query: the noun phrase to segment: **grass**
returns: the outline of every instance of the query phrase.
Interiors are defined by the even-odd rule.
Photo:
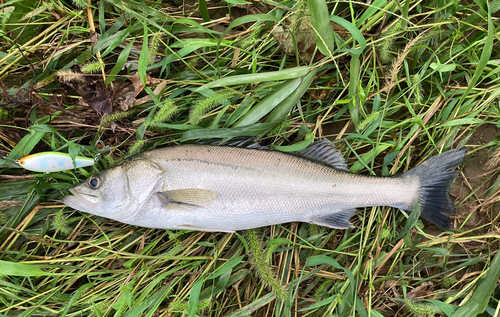
[[[370,3],[351,1],[225,1],[171,2],[104,0],[99,2],[46,0],[1,3],[0,102],[0,236],[0,316],[454,316],[498,316],[500,309],[498,235],[500,86],[498,2],[414,1],[376,0]],[[455,230],[443,231],[402,211],[384,207],[360,209],[352,219],[355,229],[333,230],[302,223],[285,224],[231,234],[159,230],[130,226],[75,211],[59,203],[66,189],[99,170],[141,151],[202,139],[238,137],[251,135],[283,151],[301,150],[317,138],[329,137],[347,158],[351,172],[384,175],[405,171],[439,152],[467,144],[471,154],[452,190],[458,209]],[[100,153],[99,164],[92,169],[45,174],[25,172],[13,162],[26,154],[50,150],[91,157]]]

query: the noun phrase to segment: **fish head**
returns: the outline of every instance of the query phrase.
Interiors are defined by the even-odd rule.
[[[161,186],[161,178],[164,173],[157,165],[148,160],[131,160],[133,161],[118,165],[91,176],[82,183],[69,189],[72,195],[65,196],[62,200],[64,204],[77,210],[104,217],[124,222],[135,215],[143,204],[156,192],[158,187]]]

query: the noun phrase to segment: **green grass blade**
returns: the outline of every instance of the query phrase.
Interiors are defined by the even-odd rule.
[[[404,228],[403,229],[394,239],[394,241],[398,241],[399,240],[407,234],[415,225],[419,219],[421,213],[420,204],[417,202],[414,207],[409,216]]]
[[[348,21],[342,18],[337,16],[331,15],[330,18],[331,21],[338,24],[342,26],[347,30],[348,30],[355,40],[360,44],[361,50],[360,54],[363,52],[366,47],[366,41],[362,33],[361,32],[355,25]]]
[[[138,74],[140,79],[144,86],[146,86],[146,83],[147,73],[146,73],[149,60],[149,55],[148,50],[149,52],[148,37],[148,28],[146,23],[144,23],[143,40],[142,48],[138,63]]]
[[[125,23],[123,18],[120,18],[105,32],[98,38],[96,45],[92,48],[92,52],[93,54],[111,46],[114,41],[115,43],[116,39],[121,37],[123,33],[127,32],[127,29],[121,30],[120,29],[124,24]]]
[[[285,69],[280,71],[266,72],[252,74],[248,74],[232,76],[227,77],[216,80],[196,89],[195,92],[197,92],[209,88],[213,88],[236,85],[274,81],[286,80],[301,77],[307,75],[310,70],[310,67],[295,67],[293,68]]]
[[[172,287],[167,285],[162,289],[151,296],[149,296],[145,299],[137,306],[132,309],[125,314],[124,317],[135,317],[142,316],[142,313],[147,309],[151,307],[158,307],[163,299],[167,294],[170,290],[171,288]]]
[[[130,41],[127,45],[122,51],[118,57],[118,58],[115,65],[106,78],[105,83],[105,85],[107,85],[114,80],[116,75],[121,71],[128,59],[129,55],[134,43],[134,41]]]
[[[19,143],[12,149],[8,155],[9,158],[16,160],[21,158],[29,154],[37,144],[38,144],[45,134],[44,132],[34,132],[23,137]]]
[[[388,148],[393,146],[392,142],[389,141],[385,143],[381,143],[377,145],[372,149],[363,155],[360,160],[358,160],[355,164],[354,163],[350,169],[351,174],[352,173],[356,173],[360,171],[370,163],[374,160],[375,157]]]
[[[152,125],[152,126],[160,128],[170,129],[179,130],[188,130],[203,129],[202,127],[198,126],[191,125],[187,124],[174,124],[160,123],[156,123]]]
[[[201,278],[199,280],[195,282],[191,289],[190,296],[188,304],[188,317],[194,317],[196,314],[200,294],[202,286],[203,286],[204,280],[205,279]]]
[[[198,32],[213,34],[218,34],[218,32],[213,31],[209,29],[208,29],[197,22],[193,20],[185,18],[178,18],[180,19],[176,19],[172,24],[172,25],[179,24],[186,24],[192,26],[194,29],[191,31]]]
[[[251,315],[251,313],[262,307],[266,305],[276,298],[276,294],[272,292],[269,293],[255,300],[249,304],[243,307],[239,310],[235,312],[228,316],[229,317],[247,317]]]
[[[86,283],[78,288],[74,295],[72,295],[68,303],[61,314],[60,313],[60,317],[65,317],[68,313],[70,309],[74,304],[77,300],[79,300],[81,296],[86,289],[95,285],[95,283]]]
[[[110,36],[109,39],[113,39],[113,40],[106,49],[101,55],[101,58],[104,58],[105,56],[119,45],[123,43],[126,39],[130,35],[132,27],[130,24],[126,29],[121,31],[115,35],[114,36]]]
[[[349,97],[351,100],[349,104],[349,109],[352,121],[356,129],[358,129],[360,118],[360,99],[358,95],[358,88],[360,69],[360,60],[359,55],[352,55],[350,66],[350,72],[349,93]]]
[[[493,23],[491,10],[489,2],[486,0],[484,3],[487,9],[488,30],[484,45],[479,62],[472,78],[466,90],[459,101],[459,106],[463,103],[468,95],[473,89],[480,78],[490,59],[493,49],[493,43],[495,32],[495,26]]]
[[[309,6],[313,28],[313,32],[316,40],[316,45],[319,50],[323,55],[327,56],[331,56],[334,49],[334,34],[333,29],[330,23],[328,7],[325,0],[308,0]]]
[[[359,27],[368,19],[372,16],[378,11],[384,13],[382,12],[384,11],[380,10],[387,2],[387,0],[375,0],[370,6],[361,16],[356,22],[358,27]]]
[[[305,139],[305,140],[292,145],[284,146],[279,146],[273,147],[276,149],[283,152],[294,152],[302,150],[309,146],[314,140],[314,136],[311,132],[311,134],[306,134]]]
[[[236,123],[233,127],[239,127],[253,124],[255,123],[270,112],[281,102],[286,98],[298,87],[302,80],[300,77],[295,79],[289,80],[284,83],[280,85],[280,87],[254,106],[251,110]]]
[[[245,136],[256,136],[267,131],[272,128],[277,124],[273,123],[258,123],[256,124],[239,127],[231,128],[207,129],[202,129],[190,130],[184,133],[182,137],[181,142],[197,139],[202,139],[223,138],[221,139]]]
[[[473,293],[472,297],[463,305],[458,308],[452,316],[453,317],[474,317],[484,312],[488,305],[490,297],[495,290],[497,286],[497,282],[500,277],[500,252],[497,252],[490,265],[489,271],[486,275],[478,284],[476,288]]]
[[[103,33],[106,31],[105,11],[104,3],[105,2],[99,2],[99,22],[100,32]]]
[[[222,275],[231,270],[236,266],[240,264],[245,256],[246,255],[242,255],[242,256],[232,258],[221,266],[219,267],[212,273],[210,275],[206,280],[214,279]]]
[[[237,18],[229,24],[228,28],[225,30],[224,34],[221,38],[221,39],[232,29],[238,26],[249,23],[256,22],[264,22],[269,21],[277,23],[279,22],[279,20],[276,16],[269,14],[253,14],[255,15],[250,15],[244,16]]]
[[[0,260],[0,271],[2,275],[13,276],[46,276],[55,275],[52,273],[46,272],[36,267],[30,265],[14,262]]]
[[[210,16],[208,12],[207,3],[206,5],[206,0],[199,0],[199,9],[200,13],[202,16],[204,22],[206,22],[210,21]]]
[[[307,76],[305,76],[299,86],[285,99],[277,106],[273,110],[266,119],[265,123],[266,122],[280,122],[284,121],[289,114],[293,107],[293,106],[297,104],[310,86],[315,77],[317,73],[318,69],[311,70]]]

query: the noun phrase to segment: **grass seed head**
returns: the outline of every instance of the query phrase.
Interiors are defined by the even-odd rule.
[[[1,225],[5,224],[8,220],[8,218],[6,214],[0,210],[0,225]]]
[[[364,120],[360,123],[358,127],[360,131],[365,129],[367,127],[371,125],[375,119],[377,119],[380,113],[378,111],[371,114]]]
[[[405,307],[413,316],[418,317],[434,316],[434,313],[432,309],[428,306],[424,304],[420,304],[416,303],[413,301],[409,300],[405,300]]]
[[[421,104],[422,100],[423,90],[422,86],[420,83],[420,76],[416,75],[411,77],[412,84],[415,88],[414,89],[414,93],[415,99],[418,104]]]
[[[143,147],[147,142],[148,141],[144,139],[142,140],[137,140],[137,142],[131,146],[129,150],[129,154],[133,155],[138,153]]]
[[[487,168],[492,169],[496,168],[499,164],[500,166],[500,146],[495,152],[493,155],[491,155],[486,164]]]
[[[242,41],[240,45],[242,49],[246,50],[251,46],[256,43],[260,41],[261,37],[261,33],[264,26],[265,25],[260,25],[253,31],[252,31],[248,37]]]
[[[41,13],[45,11],[50,11],[54,9],[54,4],[52,3],[44,3],[36,9],[28,13],[20,19],[18,20],[21,21],[28,20],[33,18]]]
[[[279,125],[270,130],[267,136],[271,137],[273,136],[277,136],[283,134],[285,134],[287,129],[293,124],[293,121],[289,120],[285,121]]]
[[[187,312],[188,308],[188,301],[175,300],[170,303],[168,310],[170,312],[178,312],[182,313]],[[197,312],[200,312],[206,309],[210,306],[211,302],[211,298],[208,299],[201,302],[198,302],[197,307]]]
[[[256,230],[252,229],[247,231],[247,236],[250,248],[250,255],[254,262],[257,274],[266,285],[268,285],[279,298],[284,299],[287,297],[287,292],[281,284],[276,278],[272,268],[266,260],[267,250],[263,247],[263,243],[258,236]]]
[[[173,117],[179,112],[179,108],[175,105],[174,101],[170,100],[166,100],[163,105],[151,121],[146,124],[149,126],[156,124],[154,123],[159,123],[169,121]]]
[[[58,76],[60,81],[65,82],[78,82],[83,83],[85,80],[84,76],[82,73],[71,71],[73,70],[61,70],[57,72],[57,76]]]
[[[78,7],[80,9],[85,9],[89,6],[88,5],[87,1],[83,0],[72,0],[76,7]]]
[[[66,235],[70,234],[72,230],[68,224],[67,220],[62,211],[61,209],[59,212],[57,212],[52,223],[52,228],[59,231],[64,234]]]
[[[386,64],[390,62],[393,58],[391,51],[394,41],[398,37],[394,36],[401,28],[401,20],[398,20],[386,29],[386,31],[382,33],[385,38],[378,46],[378,53],[381,60],[382,64]]]
[[[447,288],[446,289],[451,287],[458,282],[458,279],[454,276],[447,276],[449,277],[444,277],[440,283],[443,288]]]
[[[314,293],[314,297],[318,302],[322,300],[324,296],[324,294],[323,293],[327,291],[330,286],[331,286],[332,282],[331,280],[325,280],[318,286]]]
[[[388,228],[384,228],[381,232],[381,239],[385,239],[388,238],[391,234],[391,230]]]
[[[136,110],[129,110],[127,111],[119,112],[103,116],[101,120],[100,125],[102,127],[108,126],[110,123],[124,119],[128,117],[137,112]]]
[[[189,118],[190,122],[194,125],[198,124],[201,120],[203,116],[216,107],[220,105],[227,99],[235,95],[236,92],[229,90],[222,90],[217,92],[213,96],[206,98],[201,98],[192,106],[189,114]]]
[[[96,62],[90,62],[84,65],[80,68],[81,72],[84,73],[88,74],[97,73],[101,71],[102,68],[103,70],[104,64],[98,61]]]
[[[156,60],[156,56],[158,52],[159,45],[161,38],[162,33],[158,32],[153,35],[153,36],[149,44],[148,53],[148,65],[152,65],[154,64]]]

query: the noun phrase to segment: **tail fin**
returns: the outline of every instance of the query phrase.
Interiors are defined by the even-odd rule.
[[[418,201],[421,208],[421,217],[438,226],[445,228],[449,228],[453,225],[450,216],[455,216],[455,209],[452,201],[449,195],[449,191],[452,183],[458,174],[458,171],[451,171],[463,163],[466,156],[466,148],[460,148],[448,151],[433,157],[424,162],[415,168],[404,174],[406,175],[417,175],[420,179],[420,184]]]

